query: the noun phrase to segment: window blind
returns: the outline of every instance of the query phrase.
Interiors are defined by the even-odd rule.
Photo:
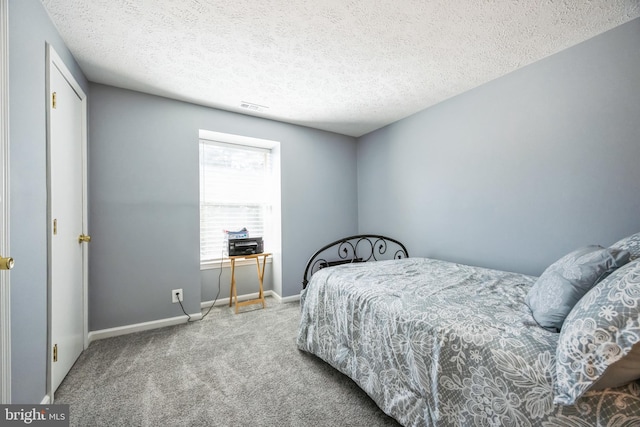
[[[200,139],[200,251],[201,263],[218,260],[226,254],[226,250],[224,230],[236,231],[246,227],[251,237],[263,237],[266,246],[270,240],[272,227],[273,183],[271,149]]]

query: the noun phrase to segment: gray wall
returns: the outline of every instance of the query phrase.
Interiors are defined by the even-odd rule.
[[[12,403],[40,403],[46,394],[47,278],[47,204],[46,181],[45,41],[51,43],[84,90],[88,89],[87,82],[38,0],[9,1],[9,32],[10,160],[10,211],[11,255],[17,262],[11,274],[12,356]]]
[[[224,267],[222,271],[218,268],[203,270],[201,272],[202,294],[202,302],[213,302],[217,295],[217,300],[219,300],[230,297],[230,268]],[[236,266],[235,276],[238,296],[256,293],[259,291],[256,263],[253,259],[250,265]],[[264,290],[273,290],[276,294],[281,295],[281,291],[274,288],[273,265],[271,262],[267,262],[265,269],[264,282],[263,284]],[[300,289],[296,289],[296,293],[299,293]],[[262,258],[260,262],[262,265]]]
[[[90,87],[89,216],[91,235],[89,305],[91,331],[182,315],[179,306],[170,302],[170,289],[184,289],[184,305],[188,313],[198,312],[200,300],[212,300],[217,290],[217,277],[212,269],[201,273],[199,266],[199,221],[198,130],[203,129],[277,141],[281,143],[282,252],[275,257],[282,262],[282,289],[274,289],[283,297],[299,294],[305,262],[316,248],[332,239],[357,232],[357,214],[356,143],[354,138],[287,124],[213,109],[164,98],[92,83]],[[246,266],[239,276],[248,276],[252,282],[240,285],[240,293],[256,292],[255,266]],[[228,296],[228,272],[223,276],[221,297]]]
[[[385,233],[403,240],[412,256],[427,256],[538,275],[553,261],[568,251],[585,244],[607,244],[640,230],[640,46],[640,18],[620,27],[360,138],[358,142],[359,231]]]

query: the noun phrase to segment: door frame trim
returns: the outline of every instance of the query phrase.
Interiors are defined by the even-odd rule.
[[[3,201],[2,206],[3,211],[0,223],[0,255],[9,256],[10,246],[9,189],[9,168],[10,164],[9,153],[9,48],[8,38],[9,34],[8,0],[0,0],[0,145],[0,168],[3,174],[0,192],[0,197]],[[11,404],[11,332],[10,275],[8,271],[2,271],[0,275],[0,404]]]
[[[50,80],[53,67],[57,68],[79,97],[82,104],[82,133],[81,137],[82,159],[82,234],[89,234],[87,220],[88,216],[87,187],[87,96],[51,44],[47,43],[46,48],[46,83],[45,98],[46,106],[47,172],[47,353],[47,392],[50,403],[54,402],[52,358],[52,279],[51,275],[52,261],[52,235],[51,188],[51,123]],[[82,244],[83,310],[83,348],[87,349],[88,343],[88,244]]]

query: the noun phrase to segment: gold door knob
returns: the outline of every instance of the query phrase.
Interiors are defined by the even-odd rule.
[[[13,258],[9,257],[0,257],[0,270],[9,270],[13,268],[14,266],[14,262]]]
[[[79,237],[79,243],[87,242],[85,243],[87,243],[91,241],[91,237],[92,236],[88,235],[81,234]]]

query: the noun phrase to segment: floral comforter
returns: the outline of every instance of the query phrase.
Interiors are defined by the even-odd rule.
[[[343,265],[318,271],[302,294],[300,323],[297,344],[300,349],[315,354],[354,380],[377,404],[382,410],[406,426],[567,426],[585,427],[600,426],[623,427],[640,426],[640,386],[637,382],[621,388],[588,393],[574,406],[554,406],[552,392],[555,373],[555,351],[558,334],[546,331],[537,325],[523,300],[536,277],[422,258],[407,259]]]

